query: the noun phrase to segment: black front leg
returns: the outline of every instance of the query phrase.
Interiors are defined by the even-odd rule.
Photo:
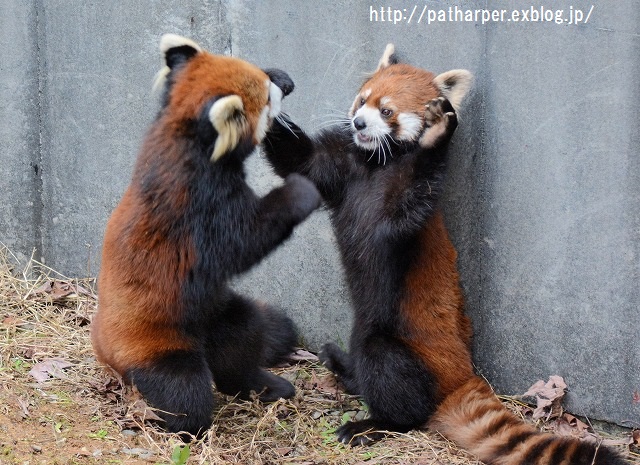
[[[299,173],[309,177],[309,171],[314,151],[314,143],[303,130],[294,123],[286,115],[281,114],[274,120],[268,133],[263,143],[264,152],[268,160],[278,175],[284,178],[291,173]]]
[[[235,265],[239,273],[245,271],[257,263],[278,246],[291,235],[294,227],[300,223],[317,208],[320,206],[322,199],[314,184],[306,178],[294,173],[287,177],[283,186],[274,189],[265,196],[259,200],[258,207],[251,221],[250,229],[245,232],[250,239],[250,246],[244,247],[243,251],[236,259]]]
[[[440,97],[429,102],[426,107],[425,116],[427,123],[427,128],[419,140],[419,146],[416,151],[412,153],[411,159],[401,166],[397,182],[390,183],[386,193],[385,216],[390,223],[388,229],[401,238],[420,230],[436,210],[437,202],[444,189],[444,175],[446,167],[446,159],[449,142],[457,126],[457,119],[455,111],[447,99]]]
[[[263,149],[268,160],[278,175],[284,177],[291,173],[299,173],[307,177],[315,184],[325,201],[332,207],[338,204],[343,197],[345,188],[349,181],[354,170],[353,163],[348,153],[348,148],[352,145],[352,141],[345,135],[344,128],[337,127],[321,132],[317,137],[311,138],[299,127],[285,115],[281,114],[274,122],[263,143]]]

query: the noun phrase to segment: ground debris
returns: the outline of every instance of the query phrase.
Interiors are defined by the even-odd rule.
[[[0,246],[0,422],[0,463],[95,464],[123,463],[136,465],[185,463],[174,460],[175,455],[188,456],[187,464],[245,464],[326,465],[379,464],[472,465],[480,462],[436,433],[425,431],[396,434],[369,447],[350,448],[336,442],[334,431],[345,419],[365,416],[366,409],[358,398],[345,394],[335,379],[318,361],[314,354],[300,349],[288,364],[273,371],[292,381],[298,390],[295,398],[264,405],[258,401],[240,401],[220,394],[213,427],[186,450],[177,436],[162,431],[159,419],[134,388],[124,385],[118,376],[95,361],[89,338],[89,323],[96,310],[95,280],[71,280],[35,262],[31,262],[20,272],[8,251]],[[504,403],[530,422],[533,409],[520,401],[506,398]],[[573,429],[582,427],[568,417],[562,417]],[[626,443],[640,441],[637,431]],[[631,455],[632,463],[640,464],[640,456]]]

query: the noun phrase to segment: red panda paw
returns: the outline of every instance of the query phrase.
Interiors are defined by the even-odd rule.
[[[284,187],[287,191],[290,204],[292,211],[293,217],[296,223],[301,221],[306,218],[309,214],[319,207],[322,201],[322,197],[313,183],[305,177],[296,173],[292,173],[286,177]]]
[[[457,127],[457,116],[453,107],[449,101],[443,97],[439,97],[428,102],[425,108],[425,115],[426,129],[420,139],[420,145],[424,148],[436,148],[442,144],[446,144]]]

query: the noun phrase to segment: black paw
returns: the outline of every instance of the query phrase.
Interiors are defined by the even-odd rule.
[[[425,116],[426,128],[424,133],[420,140],[420,145],[424,147],[433,147],[442,142],[448,141],[458,125],[456,112],[449,101],[443,97],[439,97],[428,102],[425,108]]]
[[[354,395],[360,395],[361,392],[357,378],[354,371],[354,363],[351,355],[339,348],[336,344],[329,343],[324,345],[318,355],[320,362],[328,369],[335,374],[338,380],[343,386],[347,393]]]
[[[269,77],[272,83],[282,90],[284,96],[289,95],[294,89],[294,83],[287,73],[281,70],[274,68],[266,69],[264,71]]]
[[[336,432],[338,439],[341,443],[353,446],[368,445],[383,438],[386,434],[385,432],[377,431],[375,422],[370,419],[360,421],[344,423]]]
[[[263,374],[262,381],[265,386],[263,390],[257,394],[261,402],[274,402],[281,398],[287,399],[295,396],[295,388],[291,383],[283,378],[266,371],[263,371],[262,376]]]
[[[291,203],[294,219],[298,222],[303,220],[311,213],[321,205],[322,198],[314,184],[305,177],[298,174],[294,173],[287,176],[285,180],[285,188],[288,193],[288,197]]]
[[[348,355],[334,343],[328,343],[323,345],[318,355],[319,360],[326,368],[335,373],[343,372],[345,368],[342,363],[338,361]]]

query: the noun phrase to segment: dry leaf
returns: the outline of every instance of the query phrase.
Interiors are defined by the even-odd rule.
[[[555,433],[564,436],[569,436],[579,438],[584,437],[589,427],[571,414],[564,414],[555,420],[553,429]]]
[[[535,397],[537,406],[533,413],[533,419],[537,419],[545,417],[547,419],[556,418],[562,414],[562,409],[561,405],[562,399],[568,387],[561,376],[550,376],[548,382],[538,381],[526,391],[525,396]]]
[[[72,366],[74,364],[57,358],[52,359],[47,359],[33,366],[29,372],[29,374],[39,382],[43,382],[47,380],[51,377],[62,379],[67,378],[62,369]]]
[[[318,361],[318,357],[314,354],[303,349],[297,349],[295,352],[287,357],[293,361]]]
[[[338,389],[338,385],[334,376],[330,374],[327,374],[323,376],[319,376],[315,371],[312,371],[309,379],[305,379],[301,387],[306,390],[315,390],[321,393],[328,394],[335,394]]]
[[[130,416],[142,422],[147,420],[164,422],[164,420],[157,415],[152,408],[151,409],[143,399],[139,399],[134,402],[129,409],[126,416]]]
[[[567,422],[570,426],[574,428],[581,433],[588,431],[590,429],[589,425],[586,424],[576,417],[568,413],[564,413],[563,417]]]
[[[35,296],[46,296],[50,298],[54,301],[58,301],[63,300],[68,297],[76,297],[80,295],[84,295],[90,297],[95,298],[96,296],[88,290],[77,284],[59,280],[49,280],[33,291],[26,297]]]

